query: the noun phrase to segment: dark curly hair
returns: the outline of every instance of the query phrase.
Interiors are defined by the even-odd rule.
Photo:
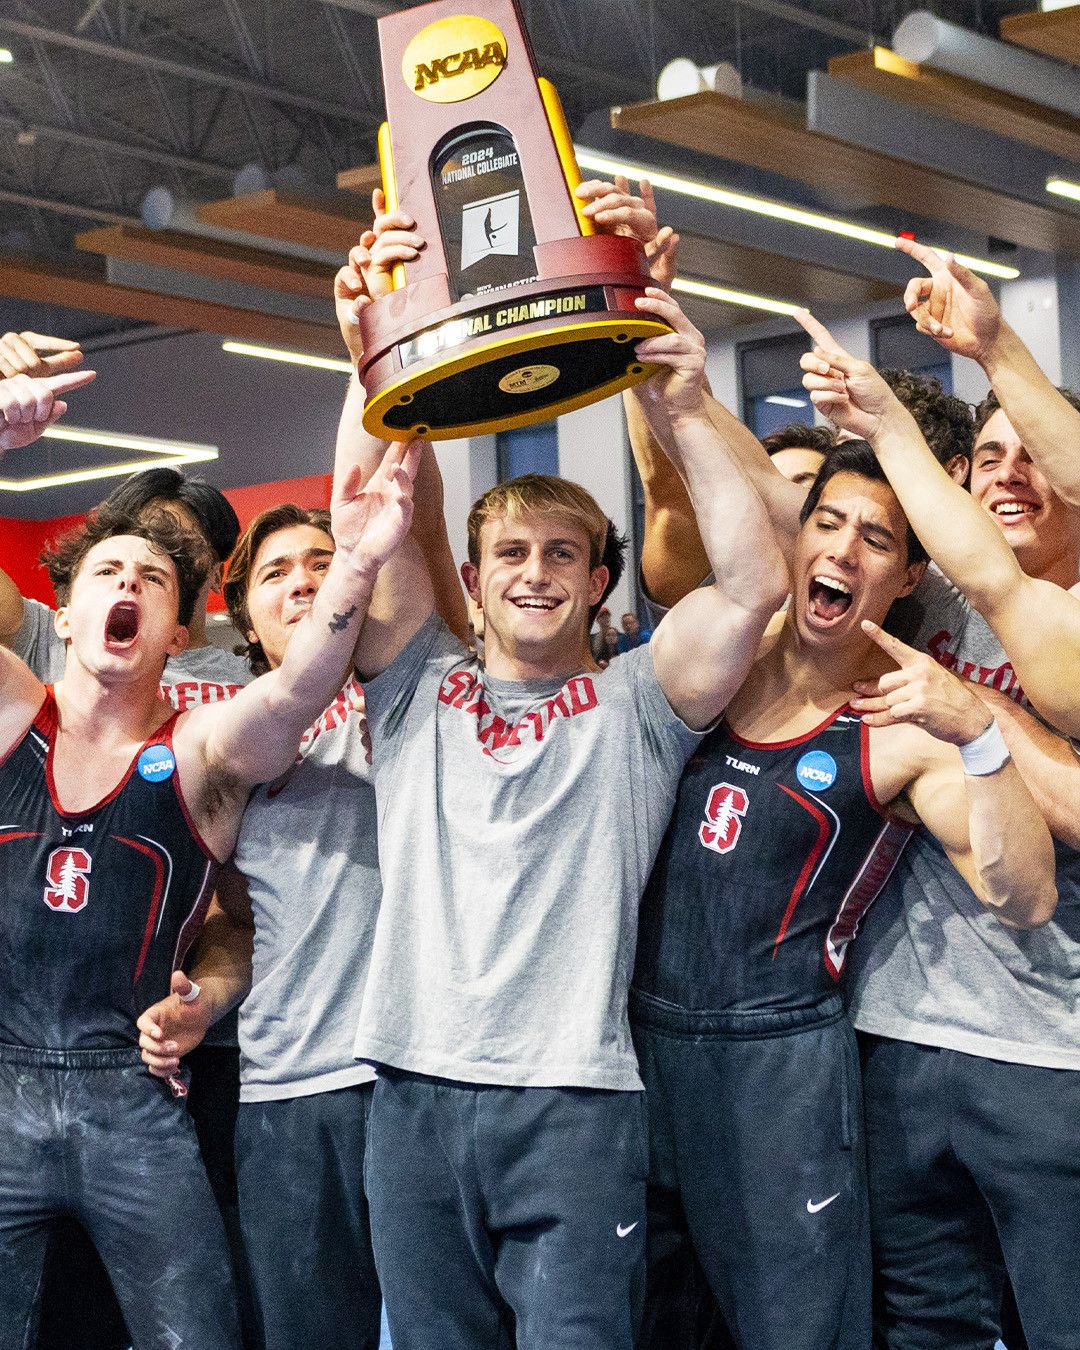
[[[975,408],[973,439],[979,435],[986,423],[993,414],[1001,409],[1001,405],[994,391],[990,390],[979,405]],[[1058,387],[1058,391],[1074,409],[1080,411],[1080,394],[1066,387]]]
[[[880,373],[895,395],[913,417],[938,462],[944,466],[956,456],[970,457],[976,431],[971,407],[959,397],[946,393],[939,380],[935,377],[904,370],[882,369]]]
[[[316,508],[307,509],[288,502],[267,509],[254,519],[240,537],[228,562],[223,593],[231,621],[243,638],[252,627],[247,605],[247,596],[254,562],[263,541],[277,531],[303,525],[311,526],[326,533],[332,539],[330,511]],[[266,673],[270,667],[261,643],[248,641],[244,642],[234,650],[247,659],[255,676]]]
[[[762,445],[770,456],[783,450],[793,448],[813,450],[826,456],[836,444],[836,431],[830,427],[796,423],[792,423],[763,438]]]
[[[106,539],[121,536],[132,536],[145,539],[155,550],[171,559],[176,572],[178,588],[178,622],[186,626],[190,624],[199,595],[214,564],[213,554],[201,535],[180,525],[175,516],[166,510],[135,514],[106,503],[89,515],[83,526],[62,536],[40,553],[40,560],[47,569],[59,604],[64,607],[69,603],[72,587],[82,564],[90,550]]]

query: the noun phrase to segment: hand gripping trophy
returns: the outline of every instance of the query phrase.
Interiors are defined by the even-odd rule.
[[[640,245],[626,237],[597,234],[573,194],[581,179],[557,91],[537,73],[516,0],[485,0],[485,18],[461,12],[460,0],[438,0],[378,20],[388,120],[379,133],[380,164],[388,209],[404,206],[429,244],[417,260],[395,270],[395,289],[360,312],[364,354],[359,373],[368,395],[363,423],[371,433],[393,439],[462,437],[539,422],[618,392],[651,373],[633,354],[636,341],[668,330],[633,307],[650,279]]]

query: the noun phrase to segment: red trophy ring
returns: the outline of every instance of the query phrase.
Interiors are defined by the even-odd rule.
[[[597,234],[572,195],[580,177],[558,95],[550,83],[537,75],[516,0],[485,0],[485,18],[463,13],[458,0],[438,0],[378,20],[388,122],[380,128],[379,149],[384,190],[389,208],[403,204],[428,243],[418,260],[395,270],[395,291],[361,310],[360,327],[365,353],[358,372],[368,394],[363,421],[370,433],[393,439],[463,437],[542,421],[619,392],[652,372],[635,358],[634,342],[669,330],[663,323],[637,313],[634,302],[650,282],[641,248],[630,238]]]

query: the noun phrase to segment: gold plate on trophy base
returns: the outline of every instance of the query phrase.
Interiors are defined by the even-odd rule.
[[[671,331],[659,321],[633,316],[611,316],[585,321],[567,315],[562,325],[557,322],[492,339],[473,339],[432,359],[415,361],[383,384],[367,403],[362,423],[371,434],[393,440],[418,437],[441,440],[486,434],[541,422],[616,394],[654,373],[659,367],[636,360],[634,343]]]

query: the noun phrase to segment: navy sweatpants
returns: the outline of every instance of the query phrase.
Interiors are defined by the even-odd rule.
[[[0,1047],[0,1117],[4,1127],[0,1152],[0,1350],[28,1350],[33,1345],[46,1244],[55,1218],[66,1213],[83,1224],[101,1257],[117,1295],[135,1350],[157,1350],[174,1344],[188,1350],[240,1350],[236,1306],[225,1234],[199,1155],[193,1128],[183,1105],[141,1065],[138,1050],[67,1052]]]
[[[702,1342],[700,1295],[703,1275],[720,1314],[703,1343],[749,1350],[867,1350],[870,1343],[871,1273],[858,1059],[854,1035],[836,996],[813,1008],[760,1012],[690,1013],[633,990],[630,1004],[631,1022],[649,1105],[648,1284],[641,1350],[674,1350]]]
[[[476,1086],[382,1069],[375,1087],[369,1126],[366,1174],[376,1258],[394,1350],[559,1350],[632,1350],[643,1295],[647,1129],[642,1093],[570,1088]]]
[[[372,1085],[367,1084],[282,1100],[240,1104],[236,1130],[236,1155],[242,1232],[263,1350],[378,1350],[380,1331],[381,1298],[373,1258],[368,1211],[363,1185],[365,1140]]]
[[[865,1036],[861,1038],[876,1287],[875,1344],[888,1350],[992,1350],[1001,1325],[1002,1289],[1007,1268],[1029,1350],[1077,1350],[1080,1339],[1080,1072],[1007,1063],[902,1041]]]

